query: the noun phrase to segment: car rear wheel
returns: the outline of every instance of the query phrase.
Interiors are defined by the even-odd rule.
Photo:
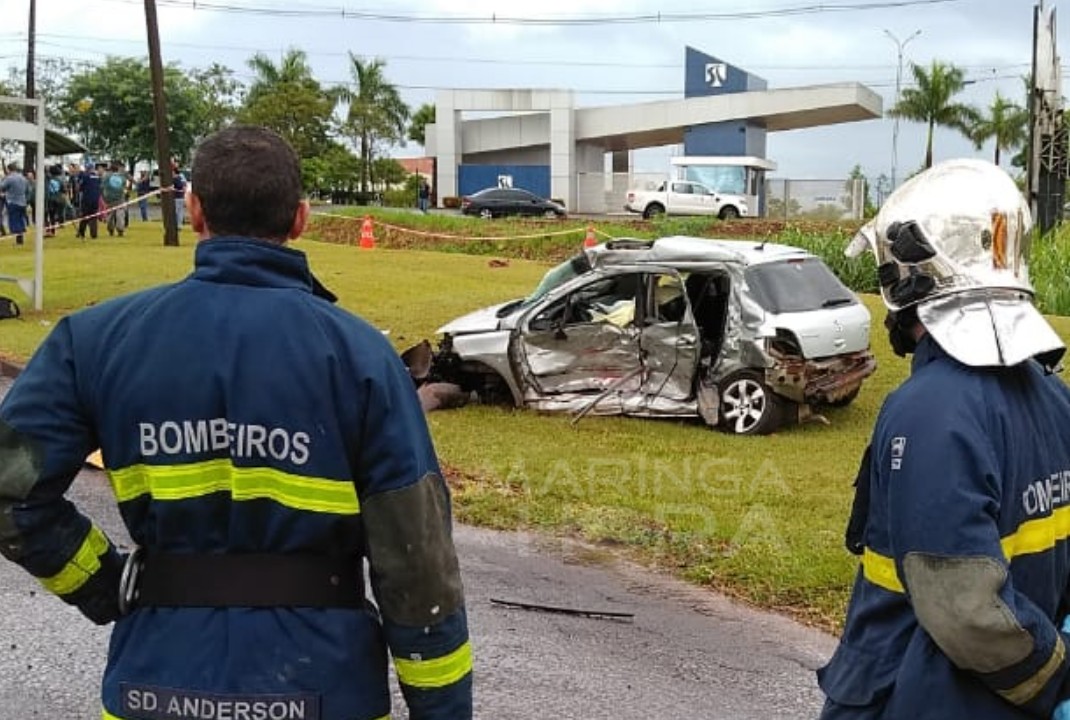
[[[722,383],[720,401],[720,424],[725,431],[741,435],[754,435],[767,434],[775,430],[781,424],[782,412],[782,402],[761,379],[758,373],[748,370],[734,373]]]
[[[645,208],[642,216],[646,219],[651,219],[665,213],[664,207],[657,203],[653,203]]]
[[[484,208],[479,211],[479,217],[483,219],[492,219],[493,215],[492,211],[488,208]]]
[[[726,206],[719,212],[719,218],[723,220],[731,220],[740,218],[740,214],[737,208],[733,206]]]

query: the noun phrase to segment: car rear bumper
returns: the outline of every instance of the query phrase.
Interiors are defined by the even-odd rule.
[[[774,358],[774,365],[767,369],[767,381],[776,392],[796,402],[814,404],[829,404],[846,397],[859,388],[862,382],[876,371],[876,357],[867,349],[851,353],[819,359],[808,360],[798,356],[779,356]]]

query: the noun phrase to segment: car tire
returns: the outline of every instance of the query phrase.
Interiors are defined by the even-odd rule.
[[[731,220],[738,219],[740,216],[739,210],[734,206],[724,206],[719,213],[718,217],[722,220]]]
[[[665,210],[664,207],[657,203],[652,203],[645,208],[643,212],[643,219],[652,219],[660,215],[664,214]]]
[[[558,212],[552,209],[548,209],[543,212],[543,217],[547,219],[557,219],[559,216]]]
[[[763,435],[773,432],[782,424],[783,414],[783,402],[761,378],[758,373],[750,370],[744,370],[731,375],[720,384],[720,394],[719,411],[720,427],[727,432],[740,435]]]
[[[479,217],[486,220],[493,219],[494,215],[492,211],[488,208],[484,208],[479,211]]]

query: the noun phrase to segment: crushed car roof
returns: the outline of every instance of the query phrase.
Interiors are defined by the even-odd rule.
[[[802,258],[812,256],[809,252],[796,247],[750,240],[713,239],[685,236],[672,236],[651,240],[620,238],[587,249],[587,254],[592,266],[651,263],[672,265],[682,263],[729,262],[752,265],[794,257]]]

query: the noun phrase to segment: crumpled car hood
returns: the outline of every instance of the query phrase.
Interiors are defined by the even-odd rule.
[[[498,330],[501,326],[503,319],[497,317],[497,311],[504,306],[517,301],[513,300],[478,310],[455,319],[438,329],[437,334],[448,334],[452,336],[484,332],[492,332]]]

